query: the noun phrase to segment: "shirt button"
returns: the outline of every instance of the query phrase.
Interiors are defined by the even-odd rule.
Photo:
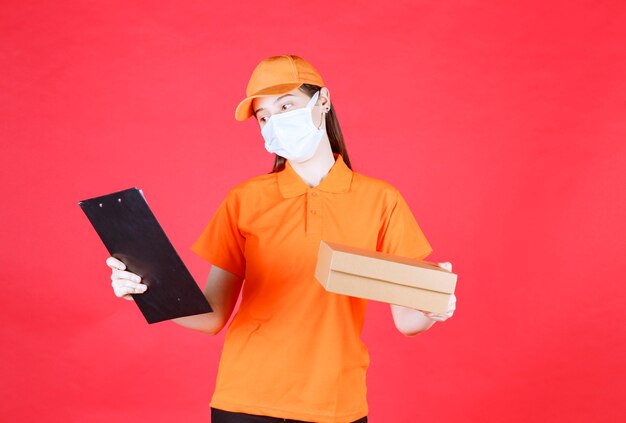
[[[317,195],[317,192],[312,192],[311,196],[313,197],[317,197],[318,193]]]
[[[316,214],[316,210],[310,210],[310,213],[314,215]]]

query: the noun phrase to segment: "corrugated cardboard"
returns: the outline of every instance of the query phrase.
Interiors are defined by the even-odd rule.
[[[327,291],[351,296],[379,301],[437,313],[446,313],[448,306],[448,302],[456,286],[457,275],[446,270],[433,263],[415,260],[338,244],[321,241],[318,256],[316,271],[316,277]]]

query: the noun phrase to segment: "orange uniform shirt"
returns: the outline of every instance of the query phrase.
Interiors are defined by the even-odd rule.
[[[320,239],[418,259],[424,259],[432,250],[405,201],[397,190],[386,182],[351,171],[338,154],[336,161],[329,173],[317,187],[309,188],[287,162],[283,171],[253,178],[231,189],[191,249],[212,264],[245,278],[240,306],[227,331],[211,406],[223,410],[318,422],[350,422],[367,415],[366,372],[370,357],[360,338],[366,307],[366,300],[326,292],[314,276]]]

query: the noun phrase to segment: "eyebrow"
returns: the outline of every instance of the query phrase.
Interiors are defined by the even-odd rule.
[[[285,97],[290,96],[295,96],[292,94],[287,93],[277,98],[274,103],[278,102],[279,101]],[[255,110],[254,111],[255,116],[259,111],[265,110],[264,108],[260,108]]]

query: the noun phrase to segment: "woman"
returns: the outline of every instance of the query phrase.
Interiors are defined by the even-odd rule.
[[[365,375],[370,358],[360,338],[366,304],[365,300],[326,292],[315,279],[314,271],[320,239],[418,259],[424,259],[432,250],[400,193],[388,183],[353,172],[328,90],[319,74],[310,63],[297,56],[276,56],[264,60],[254,69],[247,87],[247,96],[237,107],[235,116],[240,122],[254,116],[259,123],[267,151],[276,154],[274,172],[249,179],[230,190],[192,249],[212,265],[204,292],[214,312],[175,319],[178,324],[210,334],[217,334],[229,320],[241,290],[242,300],[239,309],[228,328],[211,406],[213,422],[309,421],[314,422],[367,422]],[[414,335],[451,316],[455,307],[454,296],[445,315],[437,315],[392,305],[391,310],[396,327],[405,335]],[[128,299],[147,290],[139,276],[126,271],[123,263],[111,257],[106,262],[112,269],[113,288],[116,296]],[[451,263],[440,263],[441,267],[451,271]]]

